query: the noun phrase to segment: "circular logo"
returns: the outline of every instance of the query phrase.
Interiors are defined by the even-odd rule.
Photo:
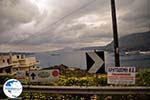
[[[22,93],[22,89],[23,89],[21,84],[18,80],[14,79],[10,79],[6,81],[3,86],[3,90],[6,96],[10,98],[16,98]]]

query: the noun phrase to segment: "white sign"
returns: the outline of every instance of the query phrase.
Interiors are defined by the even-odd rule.
[[[17,71],[16,74],[16,79],[18,79],[21,83],[25,83],[26,81],[26,72],[24,71]]]
[[[30,71],[29,75],[30,77],[30,82],[52,82],[60,80],[59,79],[59,70],[57,69],[52,69],[50,70],[42,70]]]
[[[135,84],[135,67],[109,67],[107,71],[107,80],[108,84]]]

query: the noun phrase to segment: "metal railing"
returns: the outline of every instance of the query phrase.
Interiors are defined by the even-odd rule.
[[[46,93],[65,94],[150,94],[150,87],[93,87],[77,86],[35,86],[29,85],[31,86],[25,85],[23,87],[23,92],[31,92],[35,93],[34,92]],[[0,86],[0,90],[1,89],[4,87]]]

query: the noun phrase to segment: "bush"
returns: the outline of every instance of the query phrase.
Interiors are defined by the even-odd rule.
[[[146,69],[148,70],[144,70],[137,73],[136,77],[137,77],[136,81],[136,85],[139,86],[150,86],[150,70]]]
[[[1,74],[0,77],[0,84],[2,84],[2,85],[9,79],[14,79],[16,77],[14,75],[6,74]]]
[[[13,75],[7,74],[0,74],[0,84],[2,85],[9,79],[13,79],[15,77]],[[0,91],[0,99],[4,99],[7,98],[3,92],[2,88]]]
[[[107,86],[107,76],[103,77],[100,77],[99,82],[97,82],[101,85],[99,86]]]

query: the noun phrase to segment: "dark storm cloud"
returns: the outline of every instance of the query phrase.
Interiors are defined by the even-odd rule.
[[[62,48],[66,46],[71,46],[78,47],[96,45],[103,45],[112,41],[112,30],[111,15],[111,11],[110,0],[64,0],[61,2],[58,0],[41,0],[43,1],[37,0],[1,0],[0,3],[0,44],[1,50],[7,50],[11,48],[19,50],[25,50],[27,47],[29,51],[40,50],[49,50],[58,48]],[[116,0],[117,13],[118,23],[119,36],[125,35],[130,33],[144,31],[148,31],[150,26],[149,22],[150,18],[149,7],[149,0]],[[84,5],[89,5],[84,7],[78,11],[75,10],[79,8]]]
[[[119,12],[123,13],[118,17],[118,24],[120,25],[118,25],[120,29],[119,29],[123,35],[124,35],[135,32],[146,31],[150,31],[150,22],[149,24],[150,16],[150,11],[149,13],[150,7],[149,9],[150,4],[149,0],[129,0],[125,1],[118,1],[118,8]],[[127,5],[124,5],[125,4]]]
[[[13,29],[23,23],[27,23],[31,21],[35,17],[34,15],[38,13],[38,11],[37,7],[31,4],[31,3],[26,0],[20,1],[22,0],[1,0],[0,3],[0,33],[4,33],[8,31],[9,30]]]

